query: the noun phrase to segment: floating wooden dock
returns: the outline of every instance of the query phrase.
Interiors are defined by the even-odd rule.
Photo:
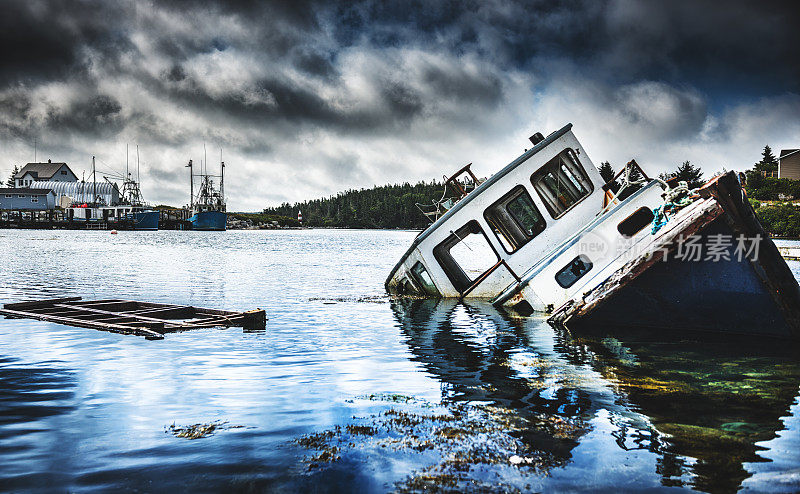
[[[240,327],[253,330],[265,329],[266,315],[264,310],[254,310],[242,312],[235,312],[181,305],[175,305],[133,301],[118,299],[94,300],[83,300],[79,297],[62,298],[5,304],[0,311],[0,315],[13,318],[27,318],[124,334],[132,334],[142,336],[148,339],[163,339],[165,333],[212,327]]]

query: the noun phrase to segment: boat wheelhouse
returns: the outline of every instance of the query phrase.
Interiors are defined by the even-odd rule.
[[[606,324],[709,330],[797,337],[800,333],[800,288],[769,237],[763,232],[733,172],[716,178],[699,190],[689,191],[684,182],[672,187],[659,179],[652,179],[632,160],[618,176],[620,188],[605,182],[568,125],[544,138],[538,133],[531,137],[534,146],[490,178],[480,181],[467,165],[445,182],[456,195],[449,208],[415,239],[385,281],[388,292],[399,295],[489,299],[494,304],[525,313],[539,312],[551,314],[551,322],[572,328]],[[700,255],[688,260],[678,257],[688,239],[701,247]],[[716,258],[707,257],[715,239]]]

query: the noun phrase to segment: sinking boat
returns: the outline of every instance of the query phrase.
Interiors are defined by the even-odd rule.
[[[607,184],[571,130],[571,124],[545,137],[538,133],[530,138],[534,146],[487,180],[478,179],[467,165],[445,181],[451,193],[445,212],[415,239],[386,279],[386,290],[395,295],[488,299],[495,305],[523,313],[548,312],[551,324],[578,331],[610,326],[670,330],[699,330],[793,338],[800,338],[800,287],[776,247],[758,221],[734,172],[715,177],[699,189],[689,190],[685,182],[669,184],[649,176],[633,160]]]

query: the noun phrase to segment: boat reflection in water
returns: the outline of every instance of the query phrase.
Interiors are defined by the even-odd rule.
[[[625,465],[615,465],[618,470],[632,469],[638,457],[655,458],[647,473],[658,486],[685,486],[706,491],[735,492],[769,456],[762,445],[786,429],[782,416],[798,422],[789,410],[799,394],[800,372],[797,348],[780,345],[754,345],[752,340],[740,341],[673,335],[668,342],[639,334],[623,335],[616,329],[610,339],[601,331],[588,337],[575,338],[565,331],[554,330],[541,318],[523,318],[502,312],[487,303],[446,300],[392,300],[392,310],[415,359],[441,381],[444,401],[492,402],[511,409],[522,417],[555,415],[579,425],[566,434],[550,434],[547,428],[526,431],[520,439],[532,450],[549,454],[555,467],[537,488],[559,488],[559,472],[572,479],[561,487],[575,487],[575,476],[586,476],[586,488],[605,474],[601,465],[586,466],[580,443],[594,441],[588,449],[607,448],[592,454],[599,458],[623,454]],[[592,430],[600,428],[605,436],[614,439],[599,447]],[[757,489],[773,490],[774,486],[756,485]],[[795,478],[788,490],[800,487]]]

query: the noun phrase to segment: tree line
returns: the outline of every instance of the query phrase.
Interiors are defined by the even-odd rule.
[[[297,217],[298,213],[302,213],[303,225],[313,227],[367,228],[384,229],[424,229],[430,222],[418,209],[417,204],[430,205],[443,196],[444,184],[436,181],[426,182],[422,181],[415,184],[408,183],[379,186],[368,189],[348,190],[329,197],[265,208],[262,213],[266,215],[289,217]]]

